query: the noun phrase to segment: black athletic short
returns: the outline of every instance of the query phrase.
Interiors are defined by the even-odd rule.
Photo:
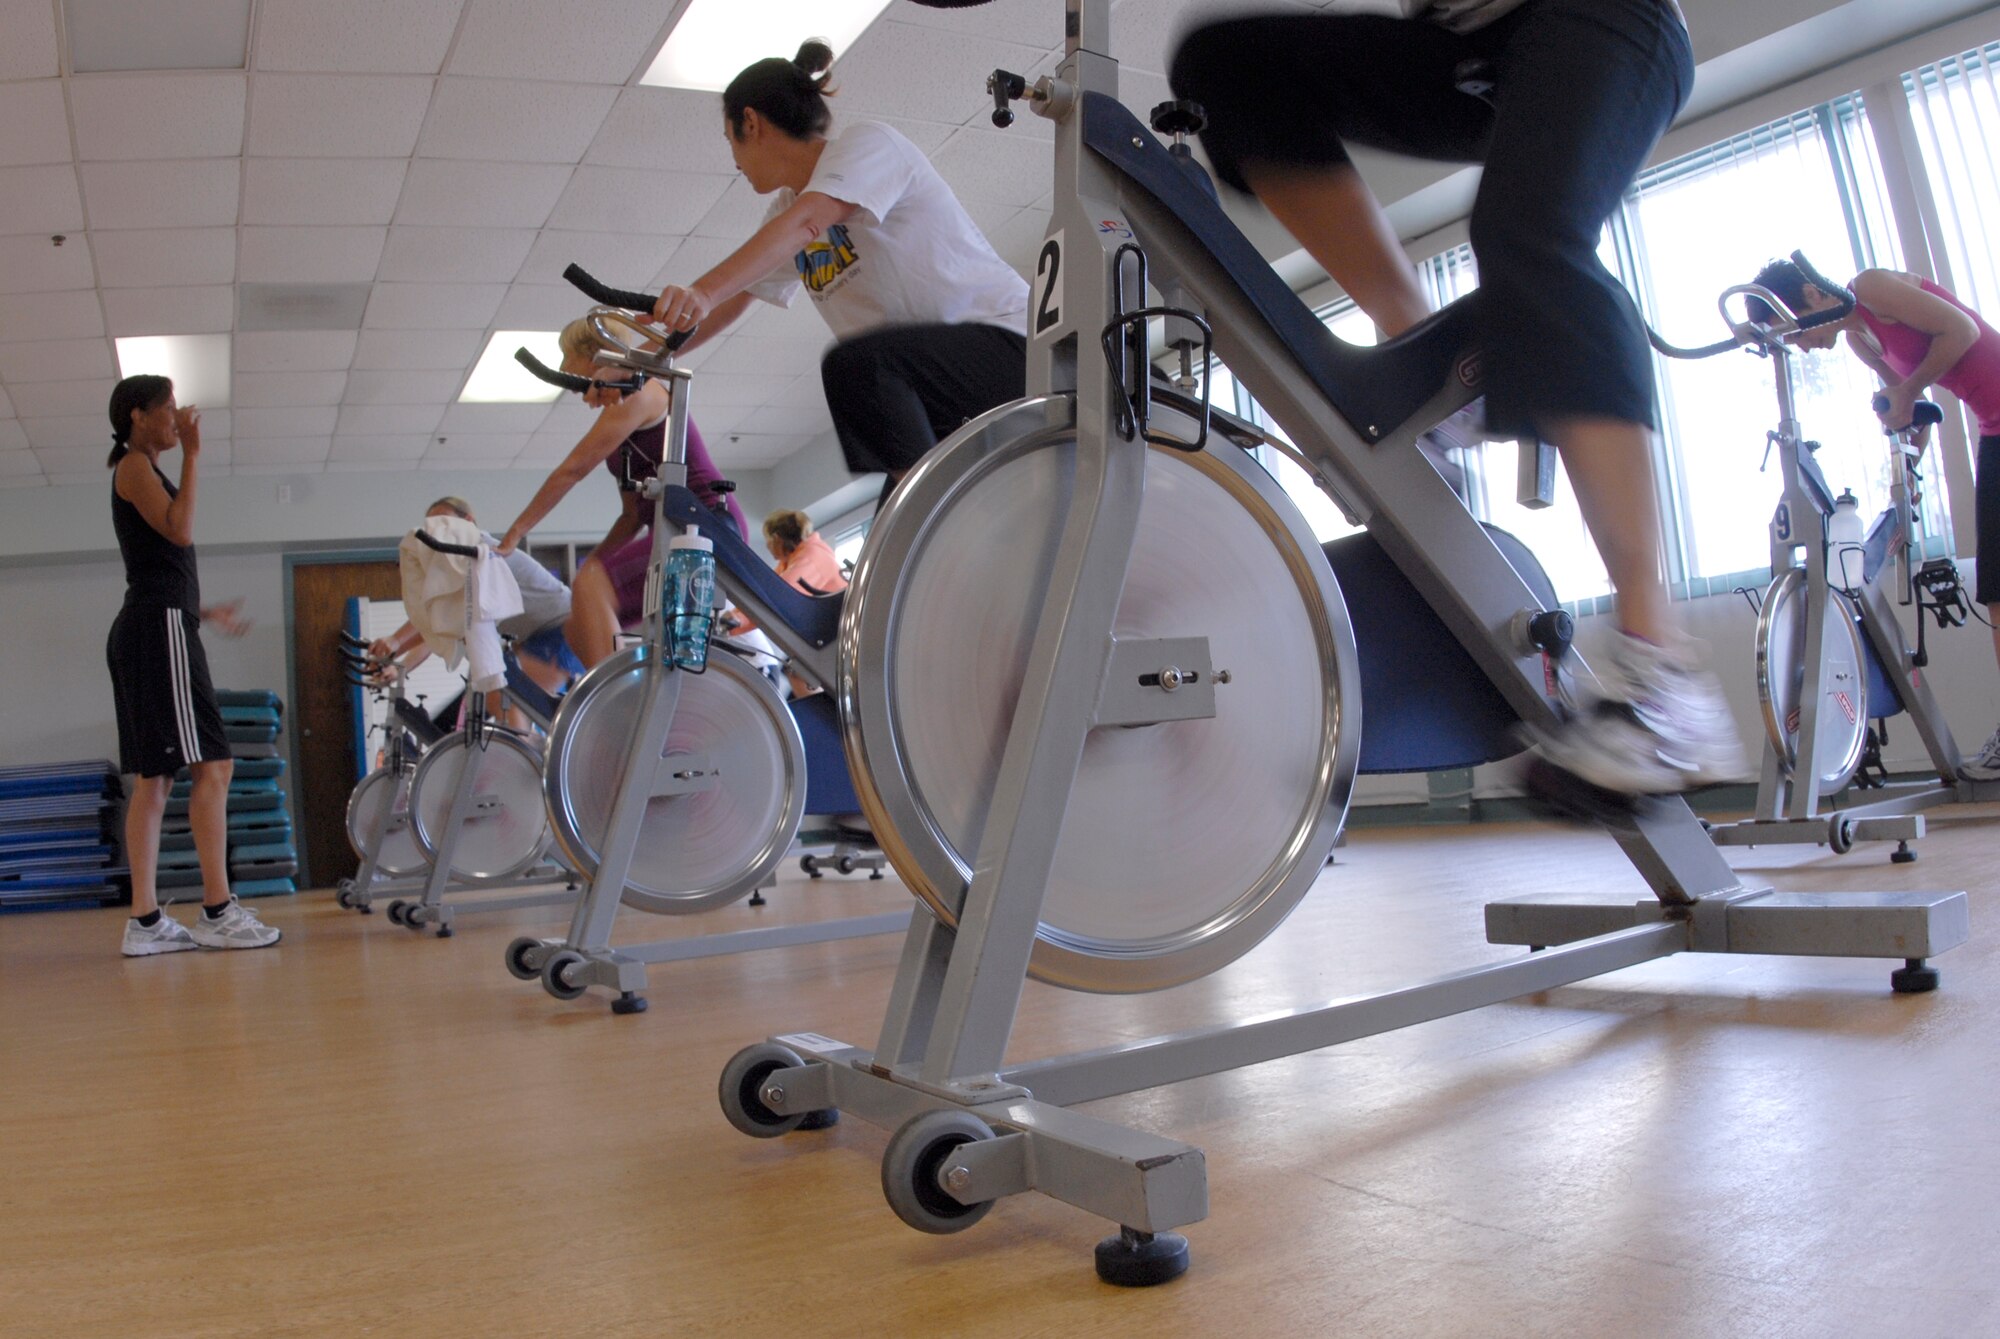
[[[1976,500],[1976,556],[1977,562],[1976,601],[1986,605],[2000,604],[2000,435],[1987,435],[1980,438],[1977,451]]]
[[[121,771],[145,777],[170,776],[185,764],[231,757],[199,633],[198,615],[178,608],[126,605],[115,618],[107,643],[107,661],[115,695]]]

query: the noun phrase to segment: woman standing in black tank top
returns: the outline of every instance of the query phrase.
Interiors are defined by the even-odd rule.
[[[147,956],[198,948],[258,948],[277,943],[280,933],[262,924],[230,891],[226,863],[226,802],[233,767],[199,634],[204,618],[232,637],[245,630],[235,603],[202,609],[192,538],[200,448],[199,412],[176,407],[170,379],[135,375],[119,383],[110,399],[113,522],[126,572],[127,591],[106,646],[116,705],[122,772],[136,774],[126,816],[125,853],[131,870],[133,914],[125,929],[122,950],[126,956]],[[203,877],[204,905],[191,930],[166,916],[158,908],[156,882],[161,826],[175,773],[186,765],[192,778],[190,818]],[[159,470],[159,457],[178,446],[183,453],[178,487]]]

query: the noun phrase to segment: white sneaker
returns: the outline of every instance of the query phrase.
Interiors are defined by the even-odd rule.
[[[1586,705],[1579,715],[1552,734],[1539,734],[1536,742],[1544,758],[1558,768],[1603,789],[1627,795],[1679,793],[1705,785],[1752,780],[1753,775],[1725,699],[1714,676],[1698,667],[1698,645],[1688,641],[1667,649],[1630,635],[1617,635],[1610,648],[1602,698]]]
[[[2000,780],[2000,727],[1996,729],[1976,759],[1962,764],[1959,770],[1964,779],[1975,781],[1987,781]]]
[[[162,913],[157,923],[150,927],[143,926],[135,919],[128,919],[125,926],[121,951],[126,957],[147,956],[197,949],[198,945],[188,930],[178,922]]]
[[[264,924],[232,894],[223,916],[211,918],[205,908],[197,914],[191,930],[192,939],[202,947],[225,949],[251,949],[271,946],[279,941],[282,932]]]

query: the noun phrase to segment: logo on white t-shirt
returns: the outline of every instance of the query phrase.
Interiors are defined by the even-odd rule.
[[[836,224],[829,228],[825,237],[811,243],[795,256],[795,266],[802,283],[816,297],[831,292],[858,261],[860,255],[845,224]]]

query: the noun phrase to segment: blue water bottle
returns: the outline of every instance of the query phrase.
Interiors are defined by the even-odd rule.
[[[668,626],[670,659],[676,667],[698,673],[705,669],[714,602],[715,564],[711,540],[695,535],[682,535],[671,540],[664,571],[662,603]]]

